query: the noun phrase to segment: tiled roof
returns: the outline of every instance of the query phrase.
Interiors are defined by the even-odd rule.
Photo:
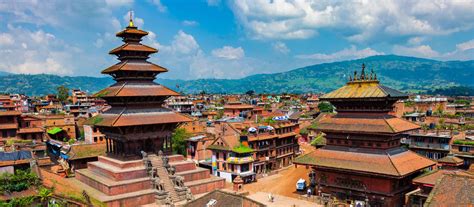
[[[136,83],[132,82],[119,82],[94,94],[95,97],[100,97],[135,96],[176,96],[180,94],[162,85],[151,82],[140,82]]]
[[[474,177],[472,176],[450,174],[442,177],[435,185],[424,205],[428,207],[455,206],[474,206]]]
[[[463,163],[463,159],[457,157],[452,155],[448,155],[438,160],[438,162],[443,163],[447,163],[458,164]]]
[[[212,200],[216,201],[215,205],[212,206],[217,207],[240,207],[245,206],[260,207],[264,207],[265,205],[249,198],[245,197],[245,196],[227,192],[220,190],[215,190],[202,196],[192,201],[187,203],[184,205],[185,207],[206,206],[208,202]]]
[[[18,128],[18,124],[14,123],[6,123],[4,124],[0,124],[0,129],[16,129]]]
[[[165,72],[169,71],[165,68],[161,66],[151,63],[147,61],[138,61],[126,60],[121,62],[120,62],[102,71],[103,74],[106,74],[118,71],[146,71],[161,72]]]
[[[120,52],[121,51],[136,51],[145,52],[154,53],[158,52],[158,50],[149,46],[138,43],[134,44],[130,43],[126,43],[110,51],[109,54],[116,54]]]
[[[435,165],[434,162],[411,151],[400,149],[389,151],[380,151],[376,153],[356,152],[348,151],[353,149],[343,148],[339,150],[321,148],[311,153],[302,156],[295,159],[294,163],[303,165],[307,165],[328,168],[339,169],[386,175],[399,177],[404,176],[425,168]]]
[[[278,134],[249,134],[248,137],[248,141],[255,141],[264,140],[273,139],[278,137]]]
[[[242,104],[231,104],[229,105],[224,105],[224,109],[251,109],[255,106],[252,105]]]
[[[0,111],[0,116],[17,116],[21,115],[21,112],[17,111]]]
[[[69,153],[71,156],[71,160],[94,157],[107,155],[106,154],[106,145],[104,144],[82,144],[78,145],[72,145],[71,148],[71,152]]]
[[[470,175],[466,172],[461,170],[447,170],[441,169],[439,170],[434,170],[425,174],[419,176],[413,179],[413,183],[417,183],[432,186],[434,186],[439,179],[444,175],[452,174],[461,175]]]
[[[177,113],[172,111],[168,109],[161,108],[155,109],[131,109],[115,107],[110,110],[102,114],[100,114],[88,120],[85,124],[100,126],[111,126],[115,127],[120,126],[150,125],[155,124],[176,123],[193,121],[192,119],[182,114]]]
[[[361,98],[372,98],[395,97],[407,97],[406,95],[394,89],[381,85],[380,85],[378,81],[356,81],[347,83],[345,86],[326,94],[321,97],[321,100],[336,99],[343,99],[348,98],[346,99]]]
[[[343,116],[333,115],[328,115],[324,116],[321,116],[318,125],[318,129],[322,131],[343,131],[352,132],[385,133],[398,133],[412,130],[420,128],[420,126],[406,120],[390,116],[378,117],[366,117],[362,116],[358,117]]]
[[[116,36],[121,37],[125,35],[123,34],[136,34],[141,36],[145,36],[148,35],[148,32],[135,28],[127,28],[123,30],[117,33],[116,32]]]
[[[206,148],[209,149],[220,150],[227,151],[231,151],[231,150],[230,148],[226,146],[216,145],[210,145]]]

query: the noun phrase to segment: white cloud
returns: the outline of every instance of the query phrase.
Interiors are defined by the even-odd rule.
[[[457,49],[462,51],[471,50],[469,49],[474,49],[474,39],[467,41],[456,45]]]
[[[199,45],[194,36],[183,31],[178,31],[169,45],[161,44],[156,40],[156,33],[150,32],[144,43],[148,44],[159,49],[159,53],[151,57],[151,61],[164,66],[170,70],[165,77],[170,78],[190,79],[205,78],[240,78],[254,73],[258,70],[260,72],[269,72],[262,69],[267,68],[275,69],[273,67],[267,67],[265,61],[245,57],[244,51],[241,47],[233,48],[235,47],[225,46],[215,50],[209,54],[204,51]]]
[[[407,43],[411,45],[418,45],[422,43],[424,40],[425,42],[425,38],[417,36],[418,37],[415,37],[409,38]]]
[[[280,53],[285,54],[289,53],[290,51],[288,47],[287,47],[285,43],[279,41],[272,44],[273,51],[274,50]]]
[[[0,46],[10,45],[14,44],[14,41],[12,35],[11,35],[7,33],[0,33]]]
[[[132,16],[134,25],[135,26],[139,28],[142,28],[144,24],[144,20],[143,19],[138,17],[133,13],[132,12]],[[123,21],[127,23],[124,25],[128,26],[130,19],[130,11],[128,11],[123,17]],[[113,22],[116,20],[112,20]],[[116,24],[115,22],[114,24]]]
[[[162,4],[161,0],[151,0],[151,3],[155,5],[158,10],[158,11],[162,12],[166,12],[167,11],[167,7]]]
[[[342,1],[321,1],[311,0],[307,1],[299,0],[290,1],[280,0],[243,0],[231,2],[232,9],[240,24],[244,27],[251,37],[259,39],[304,39],[309,38],[317,34],[319,29],[328,29],[339,32],[349,40],[359,42],[379,38],[389,38],[393,36],[406,36],[411,37],[416,36],[445,35],[460,31],[465,31],[474,27],[474,0],[454,1],[443,0],[435,1],[392,0],[374,1],[362,1],[358,0]]]
[[[8,25],[8,33],[11,37],[11,41],[16,44],[2,45],[0,52],[2,59],[0,63],[0,69],[13,73],[22,73],[31,74],[46,73],[60,75],[68,75],[73,74],[73,69],[72,65],[75,57],[83,57],[80,49],[74,47],[58,39],[50,33],[40,30],[33,31],[19,27]]]
[[[420,57],[431,58],[435,58],[440,56],[440,54],[436,51],[432,49],[429,45],[422,45],[410,47],[403,46],[399,45],[395,45],[393,49],[393,52],[396,54],[408,56]]]
[[[343,60],[353,59],[357,59],[376,55],[381,55],[385,54],[383,52],[379,52],[370,48],[367,48],[359,50],[354,46],[349,47],[351,48],[346,48],[342,50],[332,53],[329,54],[323,53],[308,54],[300,55],[295,56],[300,59],[306,59],[315,60],[319,62],[329,62]]]
[[[395,45],[393,48],[393,53],[401,55],[412,56],[426,58],[432,58],[442,60],[472,60],[474,57],[474,39],[468,41],[457,44],[455,49],[451,51],[443,53],[435,50],[429,45],[421,45],[409,46]]]
[[[105,0],[106,4],[109,6],[116,7],[127,6],[131,6],[133,4],[134,0]]]
[[[196,26],[200,24],[196,21],[190,20],[185,20],[181,23],[185,26]]]
[[[212,55],[216,57],[231,60],[237,60],[243,58],[245,54],[243,49],[240,47],[235,48],[231,46],[224,46],[224,47],[212,50]]]
[[[174,38],[171,45],[171,51],[175,53],[186,54],[194,53],[199,49],[199,45],[192,35],[186,33],[181,30],[179,30],[177,36],[176,34]]]

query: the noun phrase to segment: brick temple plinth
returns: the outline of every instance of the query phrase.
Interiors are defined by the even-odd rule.
[[[96,162],[89,162],[87,168],[85,169],[76,170],[76,179],[96,190],[92,196],[102,202],[111,207],[130,206],[135,206],[149,204],[155,202],[155,190],[152,189],[152,184],[151,180],[148,176],[142,160],[123,161],[108,157],[100,156]]]

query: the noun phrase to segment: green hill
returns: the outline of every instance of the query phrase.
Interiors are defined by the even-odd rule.
[[[369,72],[372,68],[383,84],[406,92],[425,92],[431,90],[461,86],[474,87],[474,61],[443,61],[391,55],[375,56],[362,59],[314,65],[274,74],[258,74],[239,79],[202,79],[185,81],[181,80],[158,79],[157,82],[184,93],[198,93],[202,91],[209,93],[243,93],[249,90],[253,90],[258,93],[291,93],[326,92],[338,88],[348,80],[348,76],[353,74],[354,70],[360,71],[361,64],[365,63]],[[0,91],[7,93],[24,93],[30,95],[41,95],[54,92],[59,85],[65,85],[69,88],[80,88],[86,91],[95,92],[113,83],[111,78],[99,78],[79,76],[75,77],[48,75],[7,75],[0,77]]]

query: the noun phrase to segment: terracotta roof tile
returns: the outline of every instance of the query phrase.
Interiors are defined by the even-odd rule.
[[[21,115],[21,112],[17,111],[0,111],[0,116],[17,116]]]
[[[136,34],[141,36],[145,36],[148,35],[148,32],[138,29],[134,28],[127,28],[123,30],[117,33],[116,32],[116,36],[121,37],[125,35],[123,34]]]
[[[472,176],[450,174],[444,176],[436,183],[427,200],[424,206],[430,207],[447,206],[474,206],[474,177]]]
[[[102,71],[103,74],[107,74],[118,71],[144,71],[163,72],[167,72],[168,70],[167,69],[163,67],[147,61],[137,61],[127,60],[118,63]]]
[[[134,44],[130,43],[126,43],[110,51],[109,54],[117,54],[121,51],[140,51],[145,52],[154,53],[158,52],[158,50],[149,46],[138,43]]]
[[[14,123],[6,123],[4,124],[0,124],[0,129],[16,129],[18,128],[18,124]]]
[[[366,172],[387,175],[401,177],[436,164],[434,162],[411,151],[400,151],[399,153],[390,155],[391,152],[379,153],[370,153],[354,152],[334,150],[329,150],[322,148],[310,153],[302,156],[295,159],[294,163],[304,165],[317,166],[321,167],[342,169],[362,172]]]
[[[158,111],[154,110],[148,111],[144,110],[142,111],[135,111],[127,109],[123,109],[123,111],[116,113],[109,113],[120,109],[114,107],[114,110],[110,110],[105,113],[96,116],[88,120],[86,124],[90,124],[98,126],[111,126],[115,127],[122,126],[148,125],[156,124],[175,123],[187,122],[192,121],[192,119],[182,114],[167,110]],[[97,122],[95,123],[88,123],[90,122]]]
[[[153,82],[149,83],[140,83],[124,82],[120,82],[122,83],[117,83],[94,94],[94,96],[99,97],[110,97],[133,96],[176,96],[180,95],[180,94],[162,85]]]
[[[413,183],[417,183],[422,184],[429,186],[434,186],[439,179],[443,176],[449,174],[470,175],[466,172],[461,170],[447,170],[441,169],[439,170],[434,170],[432,171],[419,176],[413,179]]]
[[[394,117],[387,117],[385,118],[381,117],[377,118],[369,117],[366,118],[362,117],[340,117],[333,115],[329,115],[325,116],[321,116],[318,124],[318,128],[322,131],[338,131],[357,132],[380,133],[398,133],[413,130],[421,127],[409,121]]]

